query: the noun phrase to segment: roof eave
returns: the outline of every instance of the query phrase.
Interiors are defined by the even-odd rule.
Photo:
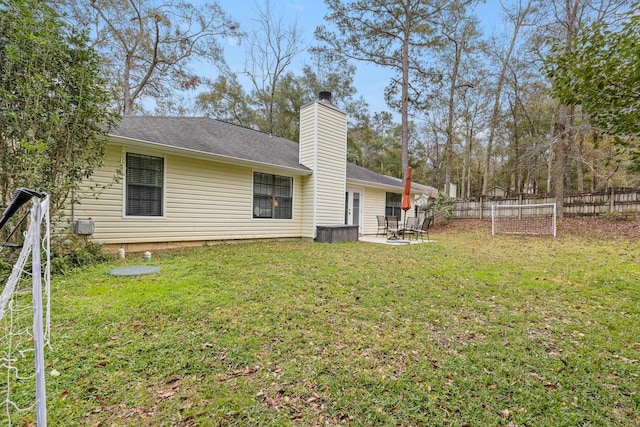
[[[394,186],[386,184],[375,182],[355,179],[351,178],[347,178],[347,184],[366,186],[378,188],[391,191],[398,192],[403,192],[404,188],[401,186]]]
[[[256,166],[285,171],[294,175],[303,176],[307,176],[312,174],[311,170],[302,166],[299,168],[269,163],[255,161],[211,153],[185,148],[175,147],[164,144],[114,135],[110,135],[111,142],[124,144],[128,146],[144,148],[149,148],[149,147],[171,153],[189,157],[211,160],[223,163],[255,168]]]

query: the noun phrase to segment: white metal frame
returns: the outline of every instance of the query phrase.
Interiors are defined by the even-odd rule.
[[[495,231],[495,208],[522,208],[526,207],[529,208],[548,207],[552,207],[553,212],[552,215],[552,234],[555,239],[557,232],[557,225],[556,221],[557,217],[557,207],[555,203],[544,203],[542,204],[529,204],[507,205],[495,205],[495,204],[491,206],[492,232],[492,236],[496,234]]]

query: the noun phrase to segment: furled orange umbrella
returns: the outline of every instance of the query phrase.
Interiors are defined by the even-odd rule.
[[[411,201],[410,197],[411,187],[412,169],[409,167],[407,170],[405,181],[403,199],[402,197],[401,209],[405,211],[405,212],[411,208]]]

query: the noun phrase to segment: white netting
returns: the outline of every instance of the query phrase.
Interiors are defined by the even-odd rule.
[[[31,208],[30,223],[24,235],[24,243],[0,297],[0,364],[5,371],[0,384],[0,396],[3,406],[3,410],[0,416],[0,425],[32,425],[35,420],[39,427],[46,426],[46,401],[44,359],[44,347],[49,344],[50,330],[50,249],[49,199],[47,195],[44,199],[35,199]]]
[[[512,205],[492,205],[492,234],[516,234],[549,235],[556,236],[556,204],[550,204]]]

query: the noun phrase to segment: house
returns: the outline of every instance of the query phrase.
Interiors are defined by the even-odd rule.
[[[92,238],[100,243],[132,249],[200,244],[207,241],[276,238],[315,238],[318,225],[356,224],[360,234],[376,234],[377,228],[376,215],[398,215],[403,187],[400,179],[378,174],[346,161],[347,122],[345,113],[326,100],[317,100],[301,108],[300,143],[209,118],[126,116],[111,134],[104,165],[83,185],[83,189],[101,189],[98,197],[77,197],[70,214],[71,220],[90,219],[94,226]]]
[[[498,186],[494,186],[493,188],[489,189],[485,195],[491,197],[506,197],[507,195],[507,191],[505,188]]]

